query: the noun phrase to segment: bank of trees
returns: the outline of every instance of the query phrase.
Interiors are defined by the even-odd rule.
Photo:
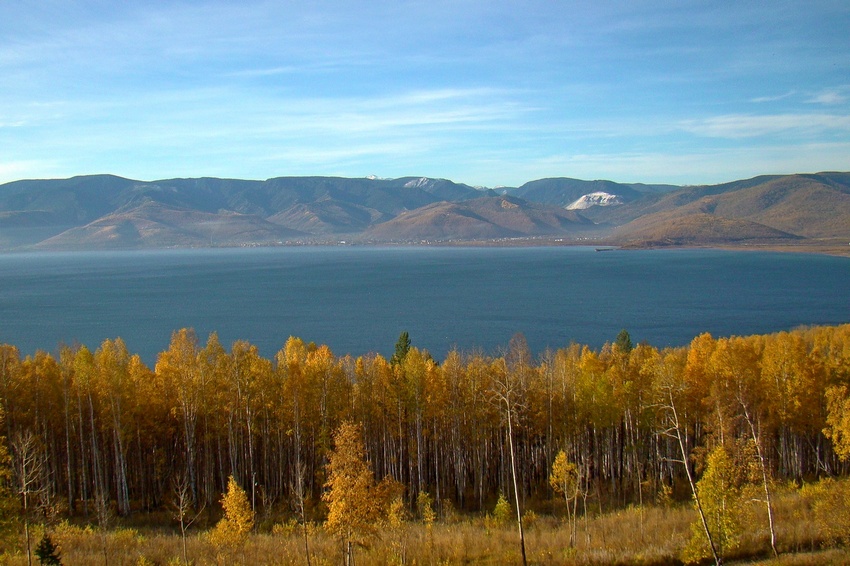
[[[685,347],[660,350],[648,344],[633,345],[627,334],[598,350],[575,344],[534,357],[521,336],[511,341],[503,356],[453,351],[439,362],[406,340],[390,360],[378,355],[336,357],[328,348],[291,337],[272,359],[262,357],[255,346],[241,340],[226,348],[213,333],[203,342],[189,329],[178,330],[151,369],[119,339],[105,341],[93,351],[82,345],[22,357],[13,345],[0,345],[0,401],[11,477],[4,484],[26,502],[25,519],[40,515],[85,516],[105,524],[110,516],[164,508],[175,501],[175,485],[180,485],[185,510],[217,506],[231,479],[242,488],[258,515],[273,509],[317,508],[326,490],[334,434],[343,422],[356,424],[362,435],[362,448],[376,482],[388,477],[402,487],[401,499],[412,512],[421,493],[433,499],[435,509],[490,510],[501,493],[519,510],[554,497],[566,498],[572,518],[590,501],[611,508],[654,501],[664,494],[691,499],[712,454],[729,454],[735,466],[747,466],[769,507],[771,482],[846,474],[850,429],[847,413],[850,378],[850,325],[812,328],[764,336],[718,338],[702,334]],[[552,485],[550,478],[555,463],[570,472]]]

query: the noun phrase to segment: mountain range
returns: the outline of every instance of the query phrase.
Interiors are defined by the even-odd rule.
[[[803,245],[813,243],[847,246],[850,235],[850,173],[827,173],[765,176],[716,185],[690,186],[636,184],[557,178],[534,180],[519,187],[479,188],[442,179],[407,177],[395,179],[322,177],[280,177],[264,181],[206,178],[141,181],[109,175],[80,176],[67,179],[23,180],[0,185],[0,250],[48,249],[53,250],[234,246],[259,246],[306,243],[413,243],[484,242],[497,240],[579,242],[634,247],[676,245]]]

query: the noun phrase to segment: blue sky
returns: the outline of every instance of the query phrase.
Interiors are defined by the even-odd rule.
[[[473,185],[518,185],[537,178],[560,176],[628,182],[695,184],[722,182],[761,174],[850,169],[850,1],[703,2],[429,1],[193,2],[27,0],[0,2],[0,182],[107,172],[140,180],[206,176],[260,179],[284,175],[407,176],[443,177]]]

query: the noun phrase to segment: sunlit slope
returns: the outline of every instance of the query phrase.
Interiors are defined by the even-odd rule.
[[[639,245],[743,244],[757,242],[825,241],[834,243],[850,239],[850,172],[763,176],[716,185],[681,187],[558,178],[535,180],[517,188],[480,189],[441,178],[409,177],[394,179],[323,177],[279,177],[263,181],[207,178],[138,181],[108,174],[49,180],[24,180],[0,185],[0,249],[109,249],[214,246],[272,245],[290,241],[366,241],[471,240],[540,237],[556,237],[583,241],[584,237],[611,238],[609,242]]]
[[[615,232],[617,240],[627,242],[644,241],[648,243],[738,243],[746,241],[781,240],[811,238],[850,238],[850,185],[847,174],[824,173],[816,175],[793,175],[777,177],[763,177],[744,182],[708,187],[695,187],[680,190],[662,197],[627,205],[609,215],[607,221],[614,225],[633,216]]]
[[[594,228],[591,222],[576,212],[566,210],[561,207],[529,202],[522,199],[505,196],[490,196],[457,203],[438,203],[401,214],[392,220],[373,227],[364,234],[368,238],[379,240],[409,240],[482,239],[564,235],[585,232]]]
[[[215,214],[190,210],[173,208],[154,202],[146,202],[137,206],[108,215],[84,226],[72,228],[58,235],[38,243],[36,248],[53,249],[126,249],[154,247],[190,247],[254,245],[274,245],[301,234],[295,231],[269,222],[257,216],[230,212]]]

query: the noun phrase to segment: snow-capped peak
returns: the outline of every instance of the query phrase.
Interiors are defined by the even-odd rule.
[[[581,210],[589,208],[593,206],[609,206],[623,204],[623,200],[617,195],[600,191],[587,194],[578,199],[565,207],[568,210]]]

